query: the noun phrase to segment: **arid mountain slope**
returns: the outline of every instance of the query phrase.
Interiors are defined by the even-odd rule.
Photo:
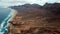
[[[42,6],[35,4],[29,5],[31,4],[27,4],[20,6],[13,6],[10,8],[17,10],[17,12],[18,12],[13,21],[10,21],[9,32],[9,34],[60,34],[60,12],[59,7],[60,9],[60,4],[59,3],[49,4],[46,3],[44,6]]]

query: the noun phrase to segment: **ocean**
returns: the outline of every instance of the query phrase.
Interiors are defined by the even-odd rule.
[[[13,13],[13,10],[9,8],[0,8],[0,34],[7,34],[8,30],[7,28],[9,24],[8,22],[11,17]]]

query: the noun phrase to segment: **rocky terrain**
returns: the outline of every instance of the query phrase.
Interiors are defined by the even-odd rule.
[[[19,6],[13,6],[10,8],[17,10],[18,13],[17,14],[13,19],[13,20],[9,22],[10,24],[8,28],[9,30],[8,34],[60,34],[60,3],[55,3],[53,4],[49,3],[51,4],[47,3],[43,6],[41,6],[37,4],[34,4],[30,5],[32,4],[27,4]]]

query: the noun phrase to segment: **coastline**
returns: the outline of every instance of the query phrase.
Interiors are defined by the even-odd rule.
[[[13,9],[13,13],[12,16],[9,20],[9,21],[13,21],[13,18],[16,16],[17,12],[17,11]]]

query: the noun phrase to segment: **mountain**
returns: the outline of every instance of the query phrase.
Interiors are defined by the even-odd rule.
[[[46,3],[46,4],[42,6],[37,4],[27,4],[16,6],[11,6],[9,7],[18,11],[20,14],[20,12],[25,14],[26,13],[31,12],[33,10],[37,9],[42,10],[40,9],[47,10],[47,12],[49,12],[54,15],[59,16],[60,14],[60,3],[52,3],[54,4],[50,3]]]
[[[23,4],[25,5],[14,6],[10,6],[10,8],[17,10],[19,13],[19,11],[22,12],[27,12],[33,9],[37,9],[35,8],[39,9],[41,6],[37,4]]]
[[[10,25],[11,24],[9,28],[10,32],[10,34],[60,34],[60,3],[52,3],[54,4],[50,3],[46,3],[45,5],[41,6],[37,4],[27,4],[16,6],[10,6],[10,8],[17,10],[18,13],[17,14],[11,23],[10,21]]]
[[[45,9],[50,11],[54,14],[56,15],[60,15],[60,3],[53,3],[55,4],[50,3],[46,3],[43,7]]]
[[[41,9],[42,8],[46,10],[48,10],[55,14],[59,14],[60,12],[60,3],[52,3],[54,4],[50,3],[46,3],[46,4],[42,6],[37,4],[27,4],[16,6],[12,6],[9,8],[16,9],[18,11],[19,11],[23,12],[23,10],[25,10],[24,13],[26,10],[28,13],[28,10],[38,8],[36,9]]]

